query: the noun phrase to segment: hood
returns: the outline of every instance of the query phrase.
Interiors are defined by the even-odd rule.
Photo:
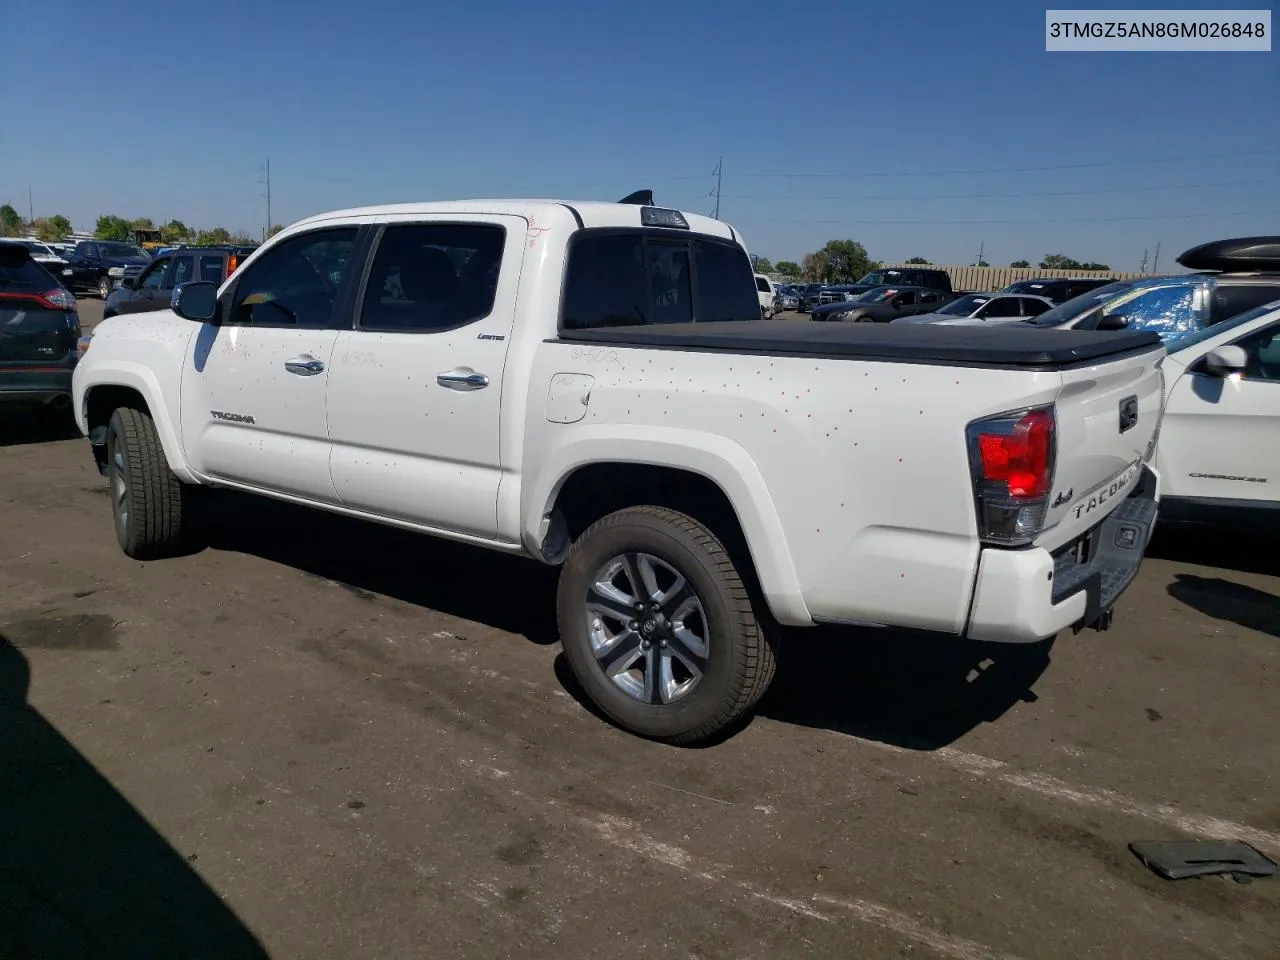
[[[122,267],[133,266],[144,266],[152,262],[152,258],[146,257],[141,258],[135,257],[104,257],[99,260],[105,265]]]
[[[856,304],[852,301],[842,301],[844,300],[813,307],[812,313],[816,314],[841,313],[867,306],[866,304]]]
[[[955,318],[948,315],[936,313],[928,313],[896,318],[890,322],[893,324],[912,324],[935,323],[943,323],[959,319],[969,319],[967,318]]]

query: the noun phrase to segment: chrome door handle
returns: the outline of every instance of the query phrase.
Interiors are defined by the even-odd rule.
[[[466,366],[450,371],[439,373],[436,378],[438,385],[451,389],[465,391],[477,390],[488,386],[490,380],[486,375],[478,373]]]
[[[325,371],[324,363],[309,356],[305,355],[286,360],[285,368],[288,372],[302,376],[312,376]]]

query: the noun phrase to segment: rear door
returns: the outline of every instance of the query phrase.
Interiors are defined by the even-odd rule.
[[[1036,543],[1052,548],[1086,531],[1109,513],[1113,500],[1130,492],[1139,475],[1138,466],[1151,455],[1161,412],[1163,393],[1162,365],[1167,353],[1161,346],[1135,355],[1124,355],[1085,366],[1062,370],[1062,383],[1055,410],[1057,425],[1056,461],[1045,532]]]
[[[527,236],[526,220],[503,215],[387,217],[374,251],[353,329],[340,333],[333,354],[327,400],[333,484],[342,504],[381,516],[416,522],[442,530],[489,538],[497,535],[497,496],[502,473],[500,457],[500,413],[507,354]]]

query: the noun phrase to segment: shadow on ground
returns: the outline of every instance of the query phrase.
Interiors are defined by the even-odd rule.
[[[1210,617],[1235,623],[1248,629],[1280,638],[1280,598],[1265,591],[1219,578],[1202,577],[1191,574],[1178,574],[1166,589],[1171,597]]]
[[[1245,528],[1238,526],[1220,526],[1204,524],[1160,524],[1148,548],[1147,557],[1247,573],[1280,576],[1280,552],[1276,548],[1278,529]]]
[[[1049,662],[1050,643],[1023,646],[975,644],[955,638],[907,631],[824,627],[790,632],[780,646],[778,677],[756,712],[783,722],[830,729],[915,749],[932,750],[953,742],[981,723],[993,721],[1018,702],[1035,699],[1030,690]],[[380,594],[523,636],[540,645],[559,642],[555,616],[556,570],[536,563],[365,522],[249,496],[219,493],[207,506],[205,538],[212,548],[252,554],[340,584],[357,596],[370,601]],[[562,656],[555,670],[566,691],[596,715]]]
[[[207,501],[204,519],[206,526],[202,538],[211,548],[255,555],[337,583],[364,600],[379,594],[521,635],[540,645],[559,641],[555,615],[556,570],[531,561],[376,524],[255,497],[219,492]]]
[[[0,635],[0,958],[15,960],[166,957],[174,960],[264,958],[268,955],[252,935],[188,864],[72,745],[26,702],[30,681],[29,665],[21,652]]]
[[[78,438],[82,436],[69,410],[57,411],[41,407],[31,407],[23,405],[0,406],[0,447],[44,443]]]

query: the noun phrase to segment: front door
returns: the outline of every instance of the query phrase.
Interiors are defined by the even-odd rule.
[[[329,503],[336,499],[329,473],[330,448],[326,412],[326,392],[338,325],[347,325],[352,272],[349,267],[357,235],[356,226],[314,230],[285,239],[261,255],[220,297],[220,325],[206,324],[196,337],[184,376],[182,414],[184,441],[197,469],[213,478]]]
[[[1158,465],[1172,492],[1184,497],[1280,502],[1280,367],[1280,322],[1228,341],[1243,348],[1249,360],[1241,375],[1225,378],[1207,373],[1203,367],[1203,358],[1190,365],[1171,388],[1160,433]]]
[[[164,288],[172,260],[168,255],[156,259],[138,274],[132,290],[126,289],[120,297],[117,308],[119,313],[131,313],[158,310],[168,305],[167,294],[163,303],[159,299]]]
[[[382,227],[353,329],[340,333],[334,354],[328,398],[333,480],[341,503],[385,517],[406,520],[448,531],[489,538],[497,535],[497,497],[501,471],[499,435],[504,372],[527,233],[527,222],[520,217],[468,215],[463,223],[447,217],[396,217]]]

